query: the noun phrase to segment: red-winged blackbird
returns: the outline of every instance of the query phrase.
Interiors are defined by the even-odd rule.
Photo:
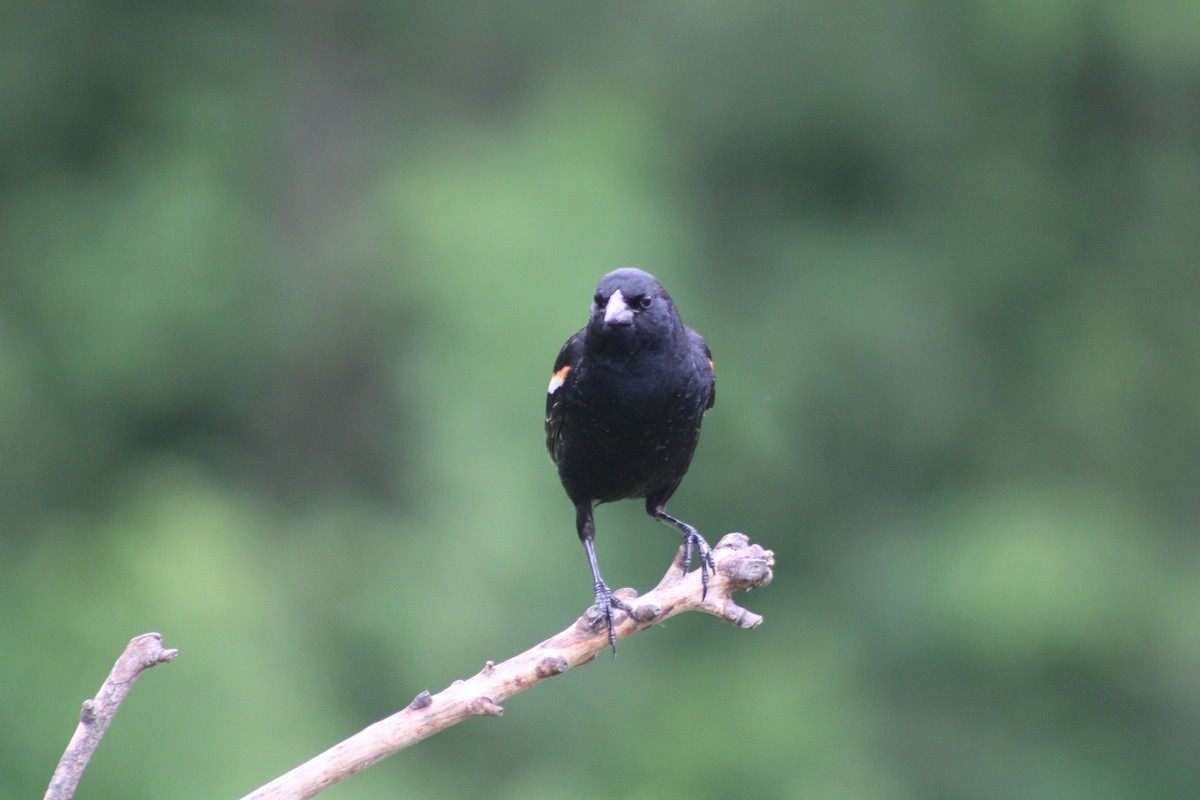
[[[709,570],[714,568],[710,547],[694,527],[666,513],[666,505],[688,469],[698,441],[704,413],[714,405],[715,385],[711,352],[700,335],[683,324],[672,299],[655,277],[638,269],[624,268],[609,273],[598,283],[588,324],[566,342],[556,359],[548,389],[546,422],[547,448],[575,510],[578,536],[583,543],[594,579],[595,601],[606,621],[615,655],[613,608],[621,609],[637,621],[635,610],[614,595],[601,577],[594,550],[594,504],[632,498],[645,498],[646,513],[675,527],[683,536],[685,572],[695,546],[701,558],[702,581],[706,591]]]

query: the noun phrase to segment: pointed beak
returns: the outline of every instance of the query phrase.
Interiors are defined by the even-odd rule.
[[[616,290],[611,296],[606,306],[604,314],[604,324],[614,326],[627,326],[633,324],[634,312],[627,304],[620,290]]]

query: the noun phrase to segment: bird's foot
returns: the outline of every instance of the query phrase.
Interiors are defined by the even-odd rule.
[[[682,563],[683,572],[686,574],[690,568],[693,546],[700,557],[700,565],[702,585],[702,599],[706,598],[710,572],[715,573],[715,560],[713,556],[712,549],[703,537],[694,528],[684,533],[682,545],[684,549]]]
[[[598,611],[597,618],[603,620],[607,626],[609,639],[614,658],[616,654],[616,638],[613,614],[615,609],[624,611],[636,624],[640,622],[638,615],[633,607],[619,598],[609,589],[607,585],[601,582],[595,585],[595,607]]]

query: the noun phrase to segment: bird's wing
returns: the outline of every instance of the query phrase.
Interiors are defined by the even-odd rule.
[[[565,415],[565,396],[573,385],[576,375],[577,368],[582,358],[586,328],[576,333],[564,344],[555,361],[547,393],[545,428],[546,432],[546,445],[551,461],[557,463],[557,443]]]
[[[700,334],[689,328],[688,333],[692,352],[700,359],[701,363],[707,364],[708,370],[708,384],[707,388],[708,396],[706,401],[705,410],[710,409],[714,406],[716,393],[715,388],[715,372],[713,359],[710,349]]]

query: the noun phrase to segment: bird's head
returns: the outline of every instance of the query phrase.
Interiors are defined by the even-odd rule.
[[[654,276],[635,268],[622,268],[605,275],[597,286],[591,311],[588,336],[614,343],[622,341],[626,348],[636,343],[639,348],[650,346],[677,333],[682,326],[670,295]]]

